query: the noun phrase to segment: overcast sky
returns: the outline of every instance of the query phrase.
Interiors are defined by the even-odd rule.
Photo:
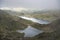
[[[58,0],[0,0],[0,7],[20,7],[27,8],[31,8],[44,9],[52,9],[53,8],[54,9],[59,8],[60,5],[59,4],[60,1]]]

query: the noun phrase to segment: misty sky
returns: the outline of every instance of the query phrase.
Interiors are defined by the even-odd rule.
[[[52,9],[53,8],[54,9],[59,8],[60,5],[59,4],[60,1],[58,0],[0,0],[0,7],[20,7],[27,8],[31,8],[44,9]]]

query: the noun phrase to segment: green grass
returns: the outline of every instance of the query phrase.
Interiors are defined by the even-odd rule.
[[[23,33],[19,33],[15,31],[18,30],[24,29],[28,26],[21,23],[20,22],[13,19],[14,17],[8,14],[8,13],[1,10],[0,11],[0,40],[21,40],[19,39],[25,35]]]

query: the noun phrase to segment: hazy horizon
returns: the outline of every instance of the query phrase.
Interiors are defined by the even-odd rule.
[[[60,4],[59,6],[59,0],[0,0],[0,7],[5,7],[16,8],[20,8],[18,7],[23,8],[29,8],[34,9],[32,8],[39,9],[59,9]]]

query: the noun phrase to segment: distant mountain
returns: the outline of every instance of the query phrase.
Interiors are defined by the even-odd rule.
[[[9,10],[19,12],[31,12],[40,11],[40,9],[36,9],[24,8],[13,8],[3,7],[5,8],[0,8],[2,10]]]
[[[39,17],[42,13],[43,15],[47,14],[51,16],[52,15],[57,16],[55,15],[59,16],[60,10],[43,10],[35,9],[23,8],[10,8],[6,7],[4,8],[0,8],[2,10],[3,10],[8,13],[15,16],[23,16],[21,15],[26,16],[30,16],[30,15],[34,16],[39,15]]]

